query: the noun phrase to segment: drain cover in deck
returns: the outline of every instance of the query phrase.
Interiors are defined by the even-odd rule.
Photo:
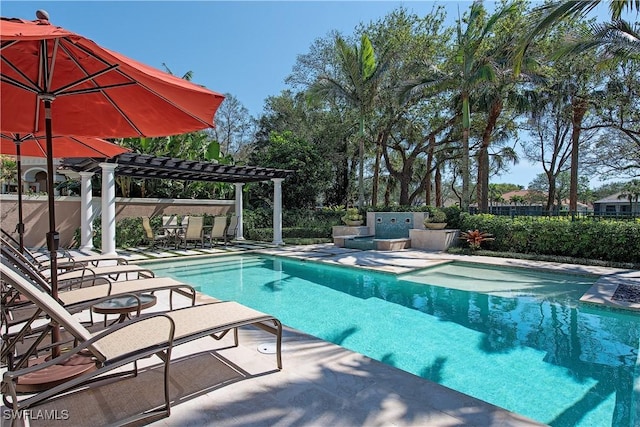
[[[276,352],[276,344],[274,343],[264,343],[259,345],[257,349],[260,353],[267,354],[275,354]]]

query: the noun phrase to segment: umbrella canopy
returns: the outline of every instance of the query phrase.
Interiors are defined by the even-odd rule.
[[[75,136],[64,136],[52,135],[53,147],[53,158],[109,158],[129,151],[131,150],[99,138]],[[40,157],[47,158],[46,141],[46,137],[43,133],[37,134],[28,134],[0,133],[0,154],[11,155],[18,155],[18,147],[22,156]]]
[[[37,133],[44,130],[45,113],[40,101],[49,99],[53,102],[52,117],[55,135],[80,135],[102,137],[166,136],[214,127],[213,116],[225,96],[148,66],[98,45],[91,40],[51,24],[45,19],[32,21],[10,18],[1,18],[0,32],[2,61],[1,74],[2,106],[11,106],[0,111],[1,130],[19,133]]]
[[[21,156],[42,157],[47,157],[46,144],[46,135],[42,134],[38,135],[30,134],[23,135],[10,133],[0,133],[0,154],[16,156],[17,166],[18,201],[18,222],[16,229],[19,235],[19,244],[21,252],[24,247],[24,230],[22,206]],[[54,158],[109,158],[131,150],[98,138],[65,136],[52,136]]]
[[[47,243],[51,256],[51,290],[53,298],[57,298],[57,265],[55,258],[59,238],[55,228],[55,204],[53,192],[53,135],[82,135],[106,138],[117,137],[163,136],[188,132],[213,127],[213,117],[224,97],[220,94],[140,63],[103,47],[82,36],[50,24],[46,12],[38,11],[36,21],[0,17],[0,56],[2,65],[0,69],[0,120],[3,132],[26,133],[37,133],[44,130],[46,137],[49,219],[50,230],[47,234]]]

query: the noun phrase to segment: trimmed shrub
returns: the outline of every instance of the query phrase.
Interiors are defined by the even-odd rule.
[[[476,215],[462,214],[460,218],[460,230],[476,229],[495,235],[495,240],[486,244],[486,248],[494,251],[544,255],[553,255],[619,262],[640,263],[640,222],[607,220],[594,221],[590,219],[577,220],[573,221],[569,218],[553,217],[521,217],[513,218],[483,214]]]
[[[287,238],[296,239],[302,238],[325,239],[331,239],[332,231],[331,227],[327,228],[323,227],[303,228],[299,227],[283,227],[282,234],[283,239]],[[273,228],[259,228],[255,229],[246,230],[244,234],[247,239],[258,241],[273,241]]]

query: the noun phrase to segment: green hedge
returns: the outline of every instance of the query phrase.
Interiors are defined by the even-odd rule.
[[[569,218],[527,217],[512,218],[485,214],[474,215],[462,214],[460,218],[460,227],[463,231],[476,229],[493,234],[496,240],[483,243],[483,248],[496,251],[544,255],[554,255],[619,262],[640,263],[640,221],[626,221],[604,220],[595,221],[591,219],[577,220],[573,221]]]
[[[283,227],[282,234],[283,239],[288,238],[320,238],[327,239],[331,237],[332,233],[331,227],[313,227],[309,228],[305,227]],[[244,235],[248,240],[263,241],[273,241],[273,228],[257,228],[252,229],[244,230]]]

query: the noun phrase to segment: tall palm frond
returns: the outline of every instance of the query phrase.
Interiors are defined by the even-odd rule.
[[[580,18],[585,16],[596,8],[600,4],[602,0],[588,0],[574,1],[558,0],[536,8],[532,12],[532,18],[533,26],[525,35],[520,42],[515,53],[515,63],[514,72],[518,75],[520,68],[520,64],[529,45],[533,40],[553,26],[567,18]],[[619,21],[623,11],[640,11],[640,0],[617,0],[613,1],[609,0],[609,8],[612,22]]]
[[[556,59],[567,54],[578,54],[593,49],[598,49],[602,51],[603,56],[603,60],[618,59],[631,59],[640,60],[640,29],[638,24],[631,26],[631,24],[623,20],[620,20],[611,22],[592,24],[574,39],[569,42],[564,48],[559,50],[555,56]]]

